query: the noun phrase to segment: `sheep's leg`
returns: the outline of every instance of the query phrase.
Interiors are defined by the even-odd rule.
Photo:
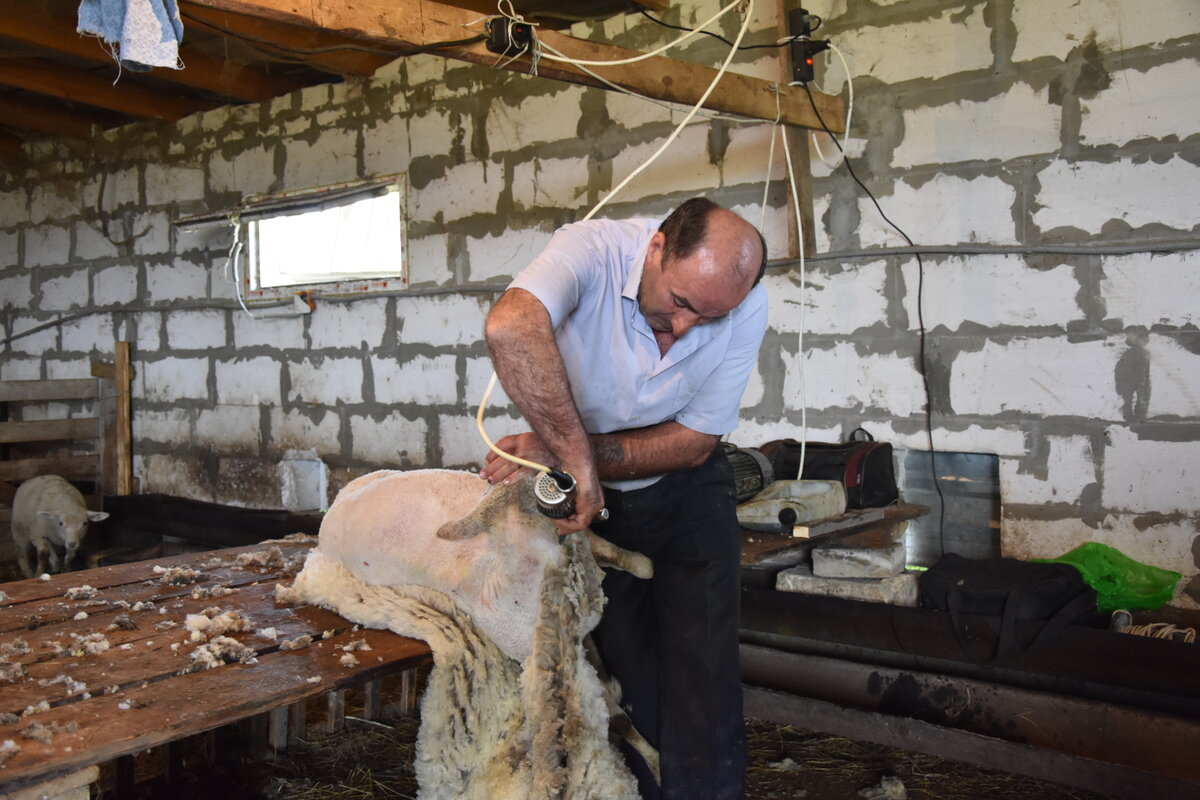
[[[653,575],[653,566],[651,560],[642,554],[619,547],[588,530],[587,532],[592,553],[598,564],[602,567],[614,567],[630,573],[641,579],[650,579]]]
[[[48,573],[48,565],[57,565],[57,556],[48,541],[44,539],[37,539],[34,544],[37,556],[36,569],[36,576]]]
[[[606,673],[591,635],[585,637],[583,644],[588,660],[596,670],[600,679],[610,717],[610,732],[628,743],[644,760],[657,784],[662,785],[659,752],[642,736],[620,704],[620,687],[618,682]]]

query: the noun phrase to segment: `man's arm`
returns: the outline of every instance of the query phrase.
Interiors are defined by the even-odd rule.
[[[548,448],[556,463],[549,464],[572,474],[578,484],[575,497],[576,511],[572,516],[555,523],[562,532],[584,529],[603,507],[603,497],[589,439],[574,403],[562,358],[558,350],[549,314],[540,300],[526,290],[515,288],[505,292],[488,315],[485,327],[485,337],[497,376],[509,396],[519,408],[540,441]],[[481,474],[491,481],[503,477],[485,469]]]

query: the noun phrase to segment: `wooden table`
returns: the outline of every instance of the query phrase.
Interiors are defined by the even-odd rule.
[[[314,540],[281,541],[100,568],[0,585],[0,652],[25,672],[11,681],[0,680],[0,714],[19,715],[45,701],[49,708],[0,725],[0,746],[9,739],[21,748],[0,766],[0,794],[261,714],[277,747],[286,742],[288,718],[303,724],[303,700],[326,692],[336,716],[346,686],[367,682],[378,704],[378,679],[419,666],[430,657],[425,643],[379,630],[356,630],[349,621],[317,607],[277,605],[274,599],[276,583],[289,581]],[[211,607],[239,611],[250,621],[250,630],[228,634],[256,652],[257,663],[232,663],[194,672],[192,654],[199,646],[185,626],[185,617]],[[156,567],[187,567],[200,572],[195,582],[173,586]],[[102,652],[81,655],[80,637],[101,633],[110,646]],[[262,565],[239,563],[238,556],[267,554],[273,546],[281,557]],[[23,737],[33,722],[54,733],[47,742]],[[68,599],[67,591],[84,585],[99,590],[91,599]],[[281,642],[311,635],[313,644],[295,650],[280,649]],[[370,648],[349,651],[359,663],[345,666],[346,646],[362,641]],[[138,602],[153,603],[154,609],[132,610]],[[256,632],[274,627],[275,639]]]

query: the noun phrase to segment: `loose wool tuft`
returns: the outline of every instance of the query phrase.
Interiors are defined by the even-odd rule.
[[[490,488],[475,474],[441,470],[371,473],[344,487],[322,523],[319,541],[293,585],[292,596],[301,601],[320,604],[357,623],[425,640],[431,647],[435,663],[422,699],[415,768],[422,800],[637,800],[636,783],[609,739],[609,712],[599,677],[585,656],[583,639],[598,623],[604,600],[600,587],[602,574],[582,533],[562,538],[534,506],[528,482]]]

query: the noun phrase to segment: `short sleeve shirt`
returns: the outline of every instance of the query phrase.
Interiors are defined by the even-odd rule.
[[[659,227],[658,220],[634,219],[626,220],[595,220],[570,224],[557,231],[546,248],[510,285],[536,295],[549,313],[575,402],[586,430],[594,434],[641,428],[672,420],[698,432],[721,436],[737,428],[741,396],[757,357],[767,320],[767,300],[764,287],[756,286],[741,303],[722,318],[692,328],[661,357],[655,335],[638,308],[638,289],[650,240]],[[605,483],[625,491],[654,483],[658,477]]]

